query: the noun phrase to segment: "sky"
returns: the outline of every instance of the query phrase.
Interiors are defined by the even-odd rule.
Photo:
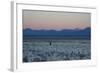
[[[71,29],[83,29],[91,26],[91,14],[89,13],[83,13],[69,12],[63,12],[49,11],[40,11],[36,10],[38,11],[32,10],[23,10],[23,29],[30,28],[34,30],[56,30]]]

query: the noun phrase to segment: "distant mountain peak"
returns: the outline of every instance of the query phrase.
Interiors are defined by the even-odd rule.
[[[36,30],[28,28],[24,29],[23,30],[23,35],[90,35],[91,29],[92,28],[88,27],[84,29],[63,29],[58,31],[56,30]]]

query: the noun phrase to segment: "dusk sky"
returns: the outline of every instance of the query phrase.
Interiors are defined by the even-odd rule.
[[[37,30],[55,30],[70,29],[83,29],[91,26],[91,14],[89,13],[82,13],[68,12],[59,12],[45,11],[37,11],[27,10],[23,10],[23,29],[29,28]]]

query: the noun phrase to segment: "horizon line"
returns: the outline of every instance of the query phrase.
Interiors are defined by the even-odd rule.
[[[45,30],[50,31],[50,30],[54,31],[52,30],[56,31],[69,30],[83,30],[88,28],[91,29],[91,27],[87,27],[85,28],[75,28],[71,29],[73,28],[69,29],[71,28],[63,29],[58,29],[60,30],[56,29],[36,29],[28,28],[24,28],[23,30],[27,29],[34,30]]]

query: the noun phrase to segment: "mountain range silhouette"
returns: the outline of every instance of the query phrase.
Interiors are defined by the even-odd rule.
[[[29,28],[23,29],[23,36],[26,37],[31,37],[29,36],[34,37],[83,37],[90,38],[91,33],[91,29],[92,28],[88,27],[84,29],[63,29],[58,31],[56,30],[34,30]]]

